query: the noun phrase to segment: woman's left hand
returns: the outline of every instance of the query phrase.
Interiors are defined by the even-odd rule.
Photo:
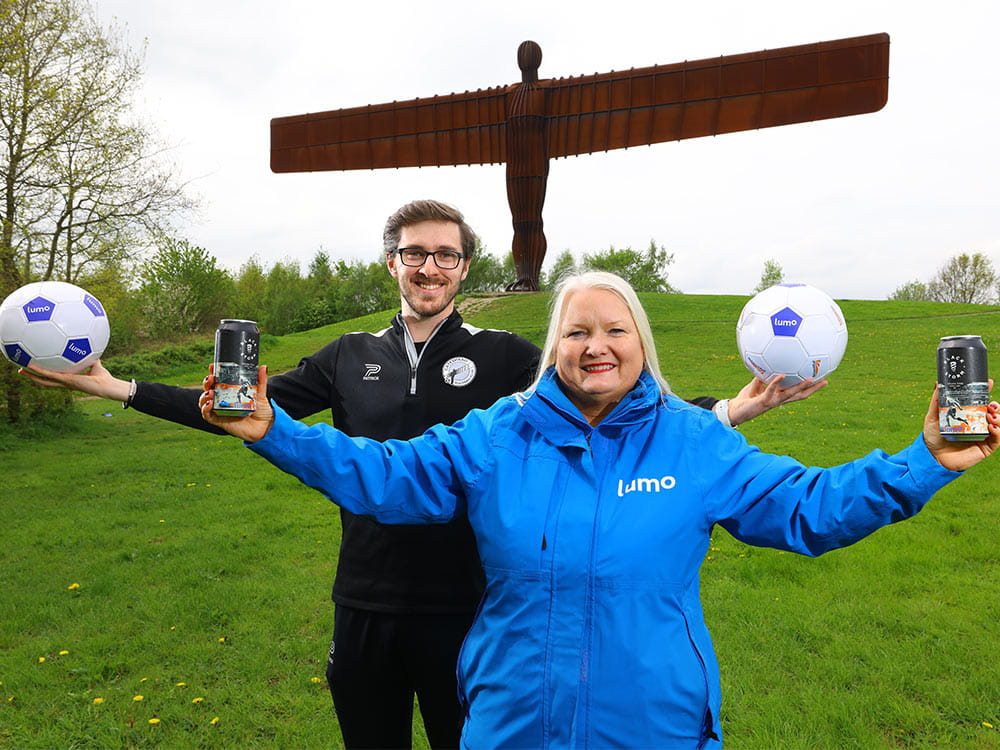
[[[931,453],[942,466],[953,471],[963,471],[971,467],[990,455],[1000,446],[1000,404],[994,401],[988,404],[987,418],[989,435],[983,441],[948,441],[940,434],[938,388],[936,384],[925,420],[923,433],[925,441]],[[989,383],[991,391],[994,380],[990,379]]]

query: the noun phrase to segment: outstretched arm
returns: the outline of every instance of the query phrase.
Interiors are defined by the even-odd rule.
[[[126,401],[130,397],[131,382],[114,377],[98,360],[88,370],[78,373],[61,372],[35,366],[22,368],[17,371],[42,387],[70,389],[113,400]]]
[[[785,387],[781,385],[784,375],[774,375],[767,384],[755,377],[732,398],[727,402],[729,422],[734,426],[751,420],[772,409],[784,404],[806,399],[828,384],[825,379],[818,382],[808,379],[796,385]]]

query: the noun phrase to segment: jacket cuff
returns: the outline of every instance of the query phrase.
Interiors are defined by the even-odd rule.
[[[907,450],[907,463],[914,483],[922,490],[926,491],[929,495],[934,493],[964,473],[960,471],[953,471],[942,466],[930,452],[921,433]]]

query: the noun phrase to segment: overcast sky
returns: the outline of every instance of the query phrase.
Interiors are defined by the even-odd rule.
[[[330,2],[295,0],[95,0],[99,21],[123,25],[135,49],[147,41],[144,83],[138,107],[153,120],[204,208],[178,231],[234,270],[254,254],[265,264],[298,259],[304,270],[319,248],[339,259],[378,259],[384,218],[410,199],[434,197],[458,205],[493,254],[508,253],[512,234],[502,165],[273,175],[268,168],[270,118],[504,85],[520,80],[515,49],[526,38],[541,44],[541,78],[588,74],[884,32],[891,36],[889,104],[875,114],[552,160],[544,213],[549,265],[564,248],[580,255],[612,246],[644,249],[652,238],[675,255],[669,281],[686,293],[748,294],[759,279],[766,259],[778,260],[788,279],[815,284],[837,298],[882,299],[907,280],[928,280],[948,258],[959,252],[984,252],[1000,268],[1000,151],[997,146],[1000,69],[995,56],[1000,3],[988,1],[942,3],[865,0],[748,2],[744,0],[627,2]]]

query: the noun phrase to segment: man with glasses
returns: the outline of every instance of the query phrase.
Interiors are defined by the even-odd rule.
[[[489,407],[499,398],[524,389],[531,383],[540,353],[535,344],[506,331],[476,328],[465,323],[453,303],[474,256],[476,236],[457,209],[433,200],[419,200],[403,206],[389,218],[382,234],[387,267],[399,285],[401,310],[383,332],[345,334],[303,360],[294,370],[268,378],[268,395],[297,420],[330,408],[333,424],[349,434],[382,440],[412,438],[436,423],[455,423],[473,409]],[[345,744],[349,748],[411,748],[413,696],[417,698],[431,747],[457,748],[464,716],[457,699],[456,669],[458,652],[482,594],[484,582],[473,535],[466,519],[438,525],[384,525],[341,509],[343,534],[332,598],[337,605],[326,673]],[[41,371],[41,376],[25,373],[39,384],[71,388],[122,401],[124,406],[192,427],[216,431],[201,418],[197,399],[203,390],[116,379],[98,362],[84,375]],[[723,422],[742,423],[782,403],[807,397],[826,382],[783,389],[753,381],[729,402],[705,397],[694,403],[714,410]]]

